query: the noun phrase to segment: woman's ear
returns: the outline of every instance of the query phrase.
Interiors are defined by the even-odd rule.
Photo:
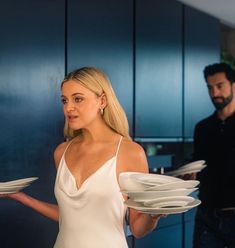
[[[101,97],[100,95],[101,103],[101,108],[104,109],[107,105],[107,98],[105,94],[106,93],[102,93]]]

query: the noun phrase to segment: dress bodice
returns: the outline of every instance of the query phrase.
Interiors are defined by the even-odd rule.
[[[65,160],[65,151],[62,157],[58,168],[55,186],[55,193],[59,208],[60,218],[59,223],[60,227],[58,236],[54,248],[126,248],[128,247],[126,242],[124,230],[124,222],[126,210],[123,197],[121,193],[117,179],[116,166],[117,155],[121,139],[120,140],[116,154],[99,167],[99,169],[86,179],[78,189],[77,187],[76,180],[70,171]]]

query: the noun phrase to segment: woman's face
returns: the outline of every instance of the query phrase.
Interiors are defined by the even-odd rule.
[[[64,115],[67,120],[68,124],[71,129],[76,130],[83,128],[87,128],[95,122],[100,117],[101,97],[99,97],[91,91],[83,86],[77,81],[73,80],[69,80],[63,84],[61,91],[62,92],[61,99],[63,106]]]

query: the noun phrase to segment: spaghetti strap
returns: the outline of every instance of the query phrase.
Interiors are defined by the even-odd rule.
[[[119,140],[118,147],[117,145],[117,150],[115,156],[117,156],[119,151],[120,146],[123,136],[121,136]]]
[[[64,156],[69,146],[73,143],[73,139],[69,141],[63,153],[62,158]]]

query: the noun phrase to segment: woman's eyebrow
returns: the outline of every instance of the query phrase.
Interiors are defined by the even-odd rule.
[[[74,93],[70,96],[83,95],[85,94],[82,93]],[[65,95],[61,95],[61,97],[67,97]]]

